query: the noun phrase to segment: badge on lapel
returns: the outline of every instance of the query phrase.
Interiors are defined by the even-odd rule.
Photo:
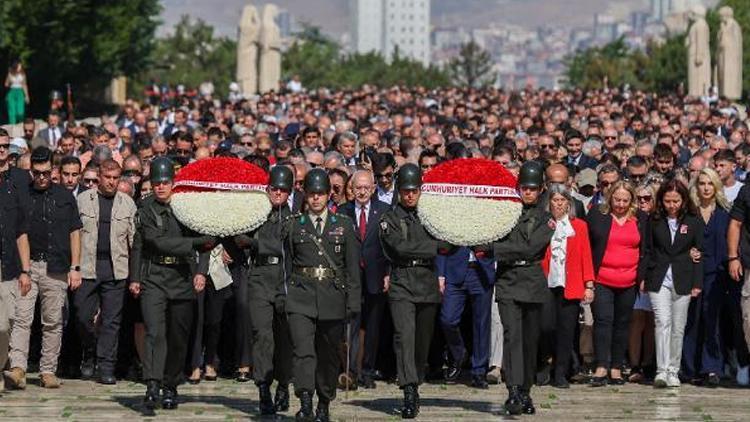
[[[382,221],[381,220],[380,227],[383,232],[387,232],[388,227],[388,223],[386,221]]]
[[[341,245],[336,245],[334,249],[336,254],[341,253]]]
[[[686,224],[682,224],[679,229],[680,234],[687,234],[688,232],[688,226]]]

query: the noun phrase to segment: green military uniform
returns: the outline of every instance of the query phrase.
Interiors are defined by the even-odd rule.
[[[159,202],[153,196],[146,199],[137,215],[137,230],[138,242],[141,246],[140,256],[142,271],[141,307],[146,331],[144,350],[143,377],[147,382],[147,406],[155,402],[154,387],[158,397],[158,383],[162,383],[164,394],[162,404],[164,408],[176,408],[176,387],[181,381],[192,326],[195,295],[192,276],[197,273],[206,274],[208,267],[208,254],[204,253],[199,256],[198,251],[214,240],[208,236],[199,236],[180,223],[173,214],[170,205]],[[152,180],[159,165],[165,165],[169,160],[165,158],[152,162]]]
[[[495,295],[504,330],[503,363],[506,384],[510,392],[509,399],[514,407],[523,406],[524,413],[533,413],[534,409],[529,394],[536,372],[538,342],[541,326],[541,309],[549,294],[546,278],[540,265],[555,229],[555,220],[538,202],[534,204],[524,204],[522,213],[516,225],[509,234],[492,245],[493,252],[497,262],[497,277]],[[536,162],[529,162],[524,165],[527,171],[537,174]],[[538,173],[539,184],[528,182],[530,186],[541,187],[541,173]],[[518,184],[524,183],[524,167]]]
[[[207,270],[207,256],[203,254],[198,267],[196,249],[205,243],[205,238],[197,236],[176,220],[169,205],[160,203],[152,197],[146,200],[138,215],[138,234],[142,237],[143,247],[142,256],[144,268],[141,303],[146,333],[144,364],[144,379],[164,380],[164,384],[171,387],[177,387],[184,365],[192,323],[195,294],[192,277],[196,272],[205,274]]]
[[[419,410],[418,386],[423,382],[436,318],[441,300],[441,295],[434,262],[440,242],[428,233],[418,217],[416,208],[408,208],[400,203],[383,215],[380,224],[380,237],[385,255],[392,263],[388,295],[389,303],[394,325],[394,348],[396,353],[397,375],[399,385],[404,391],[404,405],[401,410],[402,418],[415,418]],[[396,183],[399,190],[418,190],[421,186],[421,170],[413,164],[406,164],[399,170]]]
[[[380,235],[385,254],[392,263],[392,267],[388,297],[394,324],[394,345],[397,361],[397,373],[399,386],[420,385],[424,379],[424,370],[426,365],[436,317],[441,297],[436,273],[434,267],[434,259],[437,255],[438,241],[427,232],[416,213],[416,209],[408,209],[400,204],[382,216],[380,227]]]
[[[287,388],[291,378],[292,350],[288,325],[284,314],[275,310],[283,311],[276,303],[279,295],[284,289],[282,229],[284,221],[292,214],[285,204],[271,212],[267,221],[250,236],[250,248],[253,265],[249,279],[249,305],[253,339],[253,375],[256,385],[270,386],[274,379],[278,380],[276,411],[288,406]],[[286,401],[284,405],[279,402]]]
[[[289,218],[284,237],[288,279],[285,305],[293,346],[293,370],[295,382],[295,393],[299,396],[304,392],[316,391],[321,402],[328,403],[335,398],[339,366],[338,347],[343,337],[344,321],[348,315],[360,312],[361,291],[359,265],[360,253],[352,222],[348,217],[326,211],[320,217],[306,213]],[[334,263],[335,271],[317,245],[317,240]]]

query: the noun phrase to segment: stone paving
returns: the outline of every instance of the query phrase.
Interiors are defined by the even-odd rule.
[[[180,387],[180,408],[174,411],[157,410],[155,417],[144,414],[140,404],[145,386],[122,380],[115,386],[103,386],[86,381],[66,380],[59,390],[46,390],[39,387],[37,377],[31,374],[26,391],[5,391],[0,398],[0,420],[24,420],[109,421],[171,420],[214,421],[257,420],[257,393],[253,384],[222,380]],[[597,388],[575,384],[570,390],[563,390],[546,387],[534,389],[533,395],[538,411],[536,416],[506,417],[511,420],[581,421],[586,420],[690,421],[750,421],[750,390],[733,388],[710,389],[686,386],[679,389],[657,390],[647,386],[633,385]],[[494,385],[483,391],[460,385],[427,384],[420,388],[421,410],[418,421],[468,421],[505,420],[499,414],[506,392],[502,385]],[[400,390],[394,385],[380,382],[375,390],[359,390],[348,393],[348,400],[342,391],[332,406],[333,421],[397,421],[401,395]],[[291,411],[274,418],[280,421],[292,421],[298,402],[293,398]]]

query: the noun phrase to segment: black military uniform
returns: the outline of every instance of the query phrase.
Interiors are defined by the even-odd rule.
[[[335,398],[339,365],[338,345],[343,337],[344,319],[360,311],[361,291],[359,268],[359,245],[354,232],[353,223],[348,217],[325,210],[320,214],[306,213],[293,215],[284,226],[285,270],[287,274],[285,305],[293,347],[293,368],[295,391],[301,402],[301,409],[296,415],[297,420],[312,421],[312,395],[314,390],[319,397],[315,421],[329,421],[329,403]],[[331,191],[328,176],[323,169],[313,169],[307,174],[304,185],[306,194],[322,193],[327,194]]]
[[[386,257],[392,262],[391,283],[388,294],[390,307],[394,325],[394,347],[396,352],[398,384],[404,391],[404,405],[401,411],[403,418],[414,418],[418,414],[419,406],[418,385],[424,381],[426,366],[437,313],[441,297],[434,261],[439,247],[444,245],[429,234],[419,219],[416,208],[408,208],[400,203],[383,215],[380,225],[380,236]],[[398,171],[396,183],[399,191],[406,189],[421,189],[421,170],[413,164],[406,164]]]
[[[292,213],[286,203],[273,209],[266,222],[259,228],[248,236],[238,236],[236,240],[239,245],[249,247],[253,264],[249,279],[249,305],[253,339],[253,377],[259,389],[261,415],[273,414],[277,411],[286,411],[289,407],[289,398],[288,385],[291,379],[292,351],[287,320],[280,306],[276,305],[279,293],[284,291],[283,253],[282,230],[284,222]],[[287,166],[276,166],[271,170],[269,186],[291,192],[294,184],[294,175]],[[274,379],[278,380],[275,402],[271,398],[270,386]]]
[[[536,360],[541,323],[541,309],[549,292],[546,279],[540,264],[554,232],[555,222],[552,216],[542,208],[538,201],[533,204],[524,204],[522,214],[517,224],[507,236],[492,244],[493,251],[497,262],[496,298],[504,330],[503,367],[509,394],[505,410],[511,414],[527,413],[532,414],[535,410],[529,394],[535,378]],[[543,185],[543,169],[540,163],[533,161],[524,164],[519,175],[519,186],[536,187],[540,189]]]
[[[138,235],[142,244],[141,257],[143,268],[141,304],[146,333],[143,368],[143,377],[147,382],[147,391],[144,403],[147,407],[153,407],[158,397],[160,382],[163,389],[162,408],[173,409],[177,407],[176,388],[180,382],[185,362],[192,323],[195,295],[192,278],[195,273],[206,274],[208,265],[208,255],[203,252],[198,260],[198,251],[210,250],[216,240],[209,236],[199,236],[185,227],[175,218],[169,205],[158,201],[154,195],[145,200],[137,218]],[[167,158],[158,158],[151,163],[150,178],[153,183],[171,183],[174,175],[173,163]]]

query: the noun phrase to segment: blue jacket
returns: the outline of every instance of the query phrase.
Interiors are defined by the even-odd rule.
[[[435,261],[437,272],[439,277],[445,277],[447,283],[462,284],[468,269],[470,250],[468,247],[458,247],[453,253],[446,255],[438,254]],[[482,277],[482,281],[488,285],[494,284],[495,279],[495,261],[491,258],[478,258],[477,260],[480,264],[486,276]]]
[[[725,271],[727,268],[726,263],[728,258],[727,241],[727,232],[730,219],[729,212],[717,206],[704,230],[703,251],[703,269],[706,276],[713,275],[719,272]]]

